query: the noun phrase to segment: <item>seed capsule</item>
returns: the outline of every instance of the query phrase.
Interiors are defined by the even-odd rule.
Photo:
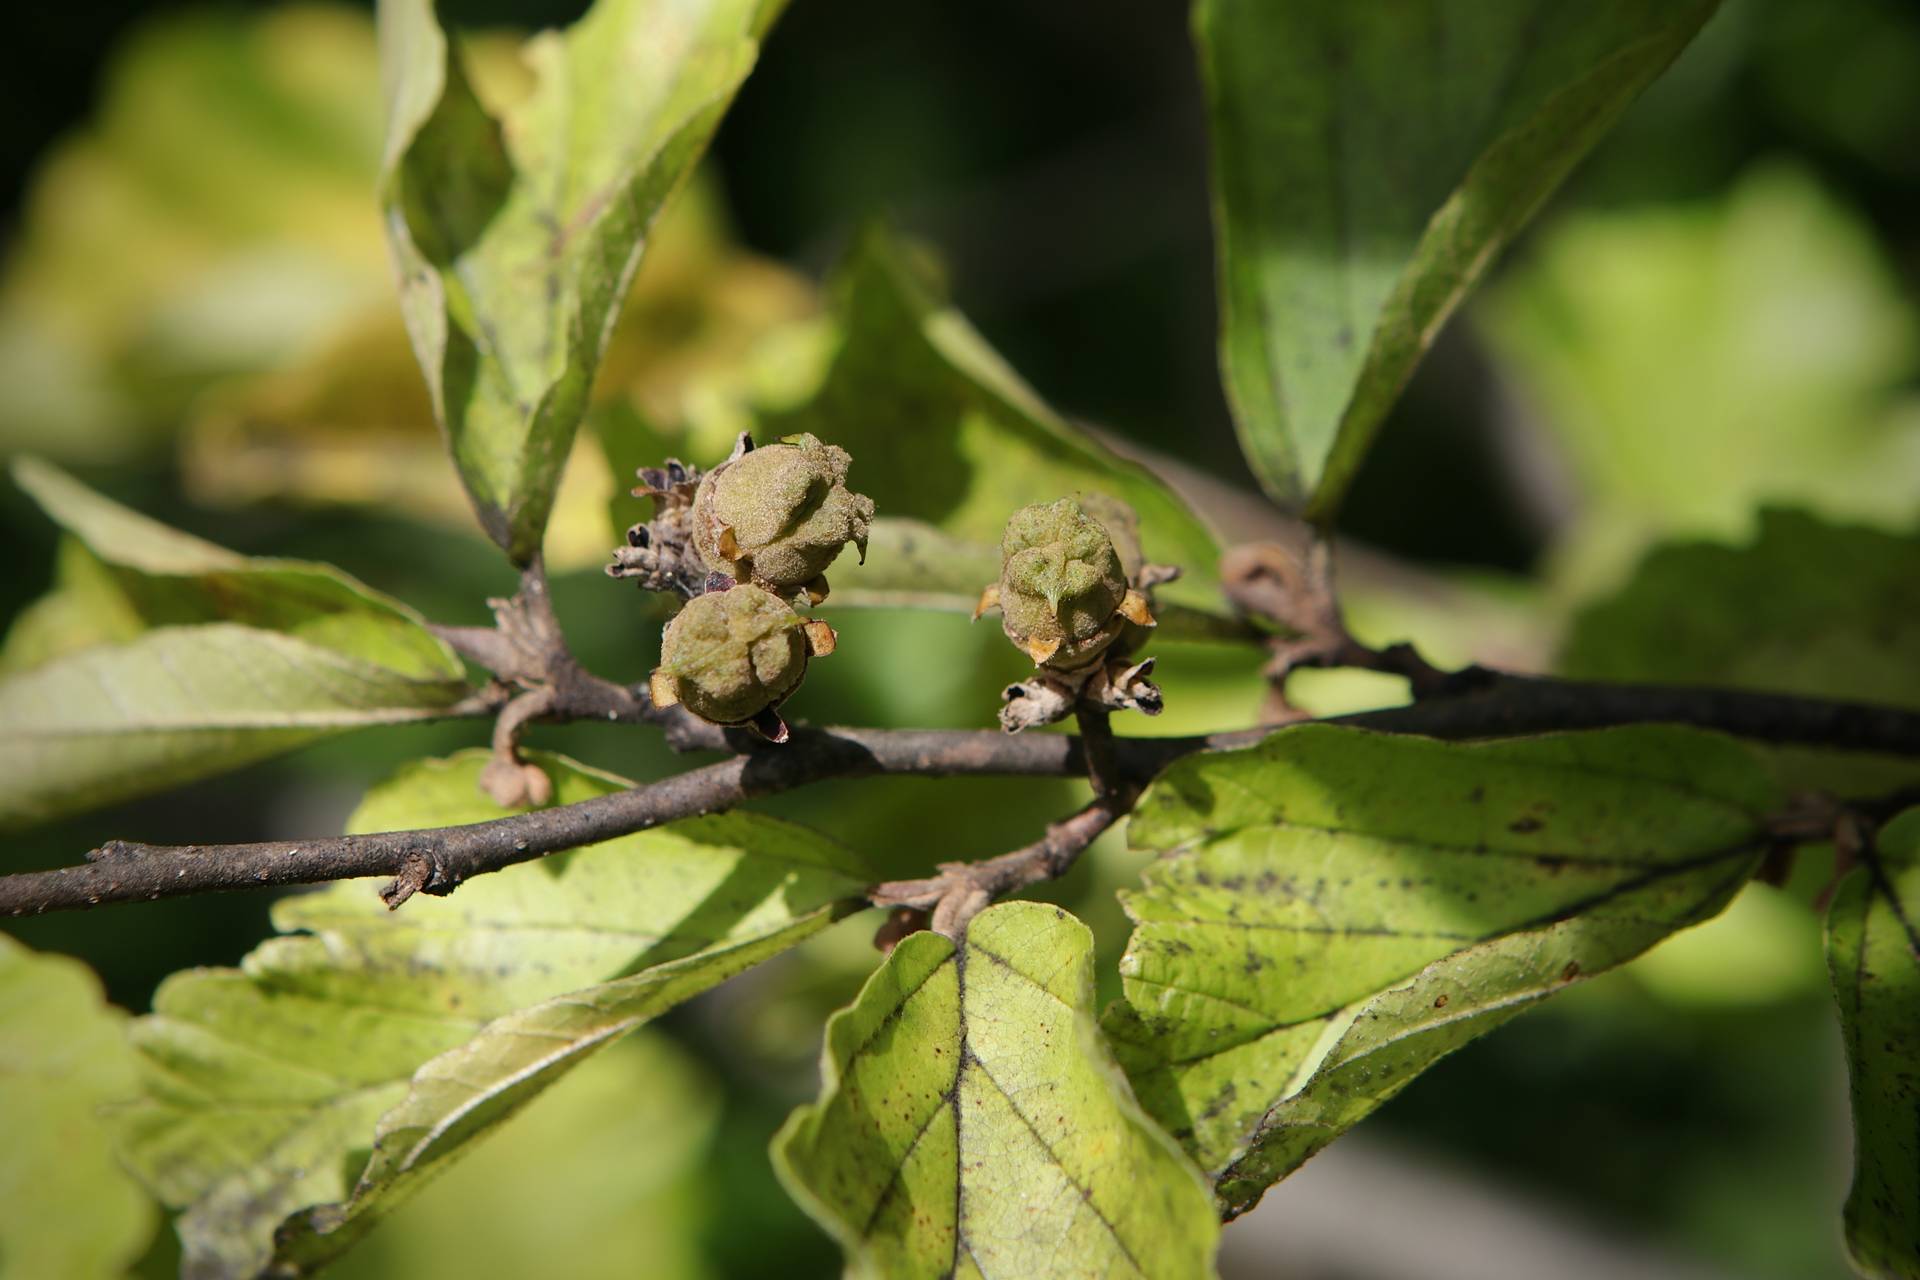
[[[835,634],[825,622],[804,619],[781,599],[753,585],[743,584],[695,597],[669,623],[663,636],[661,665],[651,674],[650,689],[656,707],[679,703],[704,720],[725,725],[752,724],[773,741],[785,740],[786,730],[775,709],[800,684],[809,658],[832,652]]]
[[[1121,562],[1105,529],[1069,497],[1049,504],[1036,504],[1019,510],[1008,522],[1002,539],[1002,578],[982,596],[980,612],[997,605],[1002,611],[1004,633],[1039,666],[1062,670],[1081,668],[1101,655],[1121,633],[1128,622],[1152,625],[1143,596],[1130,590]]]
[[[733,457],[703,478],[695,495],[692,518],[695,548],[711,568],[790,600],[802,597],[815,604],[827,594],[824,572],[850,541],[864,558],[874,506],[872,500],[848,489],[845,481],[851,457],[842,448],[824,444],[810,433],[791,440],[755,449],[745,436]]]

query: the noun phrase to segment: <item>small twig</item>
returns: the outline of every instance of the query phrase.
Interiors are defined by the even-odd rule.
[[[930,928],[950,938],[960,940],[973,916],[996,899],[1030,885],[1063,876],[1092,843],[1130,809],[1130,803],[1108,794],[1072,816],[1049,826],[1043,839],[1016,851],[974,863],[942,863],[935,877],[884,883],[871,890],[869,898],[876,906],[931,911]]]
[[[496,719],[491,740],[492,758],[482,772],[479,785],[501,807],[543,806],[552,799],[552,782],[539,766],[521,759],[518,750],[520,732],[527,723],[549,713],[555,705],[556,697],[553,687],[541,686],[518,695],[503,708]]]
[[[1024,886],[1063,875],[1094,840],[1129,810],[1138,794],[1141,784],[1127,779],[1117,758],[1108,712],[1082,702],[1075,708],[1084,765],[1096,797],[1088,807],[1067,820],[1050,825],[1041,841],[1016,851],[974,863],[943,862],[936,877],[886,883],[874,889],[869,898],[875,905],[896,908],[876,942],[889,949],[907,925],[901,911],[930,913],[926,927],[958,941],[973,917],[996,899]]]
[[[830,778],[885,774],[1073,777],[1087,774],[1082,740],[1075,736],[1000,732],[798,728],[783,748],[754,747],[740,733],[689,719],[668,725],[669,741],[681,749],[743,751],[729,760],[618,794],[470,826],[302,841],[171,848],[110,841],[85,865],[0,877],[0,915],[26,915],[197,893],[403,874],[408,854],[441,855],[441,869],[418,892],[446,892],[461,880],[548,853],[612,838],[678,818],[732,807],[748,798]],[[1507,737],[1640,723],[1674,723],[1714,729],[1757,741],[1920,757],[1920,711],[1726,689],[1602,684],[1484,673],[1470,692],[1404,707],[1333,718],[1330,723],[1455,740]],[[1259,728],[1195,737],[1114,739],[1113,753],[1120,778],[1142,786],[1173,761],[1195,752],[1255,745],[1273,729]]]
[[[537,554],[524,569],[516,595],[487,601],[495,616],[494,628],[455,627],[430,624],[431,629],[460,654],[490,671],[503,688],[517,686],[523,691],[507,700],[498,712],[492,737],[493,758],[481,776],[482,790],[504,807],[545,804],[551,796],[551,783],[542,770],[520,758],[519,741],[526,726],[535,721],[565,722],[586,719],[620,722],[677,722],[678,718],[653,708],[642,690],[616,684],[586,671],[572,654],[553,608],[543,562]]]
[[[1284,722],[1302,718],[1286,699],[1285,686],[1290,673],[1303,667],[1371,670],[1405,678],[1415,701],[1465,692],[1475,680],[1474,671],[1448,672],[1432,665],[1410,644],[1400,643],[1377,649],[1360,642],[1347,628],[1335,591],[1330,543],[1313,540],[1301,552],[1276,544],[1248,544],[1234,547],[1222,558],[1222,588],[1239,611],[1283,629],[1267,639],[1270,658],[1263,672],[1271,686],[1269,721]]]
[[[1114,753],[1114,739],[1111,729],[1110,714],[1104,710],[1088,707],[1083,703],[1076,707],[1076,722],[1079,729],[1089,780],[1097,797],[1111,797],[1119,794],[1122,787],[1121,775]]]

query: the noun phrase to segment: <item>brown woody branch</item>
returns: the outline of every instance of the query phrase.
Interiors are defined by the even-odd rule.
[[[1069,818],[1049,826],[1043,838],[1025,848],[974,863],[943,863],[935,877],[891,882],[874,887],[869,896],[873,905],[930,912],[930,928],[951,938],[960,939],[972,917],[996,899],[1024,887],[1063,876],[1094,841],[1130,810],[1133,791],[1119,796],[1105,794]]]
[[[784,747],[753,746],[735,732],[689,721],[669,721],[669,739],[685,749],[732,749],[734,757],[620,793],[479,824],[372,835],[217,846],[158,847],[116,840],[104,845],[83,865],[0,877],[0,915],[23,915],[190,894],[382,875],[395,878],[387,894],[396,903],[416,891],[443,894],[475,875],[822,780],[886,774],[1064,777],[1085,775],[1088,766],[1078,736],[989,732],[800,729]],[[1726,689],[1602,684],[1471,671],[1462,673],[1454,692],[1406,707],[1335,718],[1332,723],[1460,740],[1641,723],[1678,723],[1718,730],[1762,742],[1920,757],[1920,711]],[[1121,781],[1138,787],[1185,754],[1251,745],[1273,730],[1264,728],[1201,737],[1113,739],[1113,766]],[[637,697],[610,718],[656,718]]]

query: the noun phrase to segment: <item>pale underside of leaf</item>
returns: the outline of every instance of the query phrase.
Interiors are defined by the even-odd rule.
[[[28,823],[186,782],[270,756],[328,734],[374,725],[404,723],[442,716],[469,691],[463,680],[414,680],[289,636],[240,626],[216,624],[153,630],[124,644],[89,648],[0,679],[0,720],[9,730],[0,743],[0,814],[8,825]]]
[[[1618,0],[1573,6],[1545,0],[1490,6],[1467,0],[1414,0],[1386,5],[1272,5],[1253,0],[1199,0],[1193,20],[1211,109],[1223,374],[1244,449],[1275,501],[1322,521],[1331,516],[1377,428],[1437,332],[1496,255],[1644,86],[1678,54],[1716,6],[1713,0]]]
[[[1154,784],[1133,820],[1132,840],[1163,855],[1124,902],[1137,927],[1122,963],[1125,995],[1105,1021],[1142,1102],[1214,1178],[1225,1211],[1244,1212],[1264,1190],[1446,1053],[1570,981],[1618,964],[1672,932],[1717,913],[1757,864],[1775,789],[1757,759],[1738,743],[1701,732],[1648,727],[1464,746],[1315,726],[1283,732],[1254,749],[1183,762]]]
[[[1855,1139],[1854,1178],[1845,1208],[1846,1240],[1855,1267],[1874,1280],[1909,1280],[1920,1273],[1920,917],[1920,809],[1910,809],[1882,828],[1862,862],[1841,884],[1828,910],[1827,952],[1847,1049]]]
[[[854,1003],[828,1025],[821,1099],[793,1114],[774,1143],[776,1166],[790,1191],[844,1246],[855,1274],[896,1278],[948,1276],[1199,1276],[1208,1275],[1218,1225],[1197,1172],[1139,1111],[1093,1023],[1090,933],[1055,907],[1016,901],[976,916],[960,949],[932,932],[904,939]]]
[[[0,825],[19,825],[168,787],[268,757],[330,733],[445,716],[471,692],[459,660],[414,612],[327,565],[244,557],[168,528],[95,493],[47,463],[24,457],[13,463],[14,477],[65,531],[55,590],[29,610],[9,633],[0,678],[0,720],[10,731],[0,746]]]
[[[252,1276],[269,1262],[280,1222],[304,1209],[347,1199],[384,1115],[408,1105],[414,1073],[443,1054],[492,1070],[535,1041],[510,1034],[516,1011],[605,982],[664,987],[676,1000],[823,925],[869,878],[845,852],[815,833],[759,815],[732,814],[664,827],[474,879],[449,898],[420,897],[400,912],[388,912],[367,882],[348,882],[277,904],[276,927],[310,932],[272,938],[249,955],[242,970],[197,970],[173,976],[156,995],[154,1014],[134,1024],[146,1096],[119,1114],[122,1157],[165,1202],[184,1208],[178,1226],[189,1265],[208,1276]],[[477,789],[487,752],[413,766],[371,794],[351,828],[383,830],[487,820],[502,813]],[[607,793],[625,784],[557,757],[533,754],[563,804]],[[533,1071],[491,1095],[512,1105],[469,1108],[457,1138],[473,1137],[558,1073]],[[315,1257],[336,1254],[379,1216],[369,1211],[348,1232],[316,1249]],[[506,1049],[465,1048],[486,1027],[501,1018]],[[442,1140],[417,1167],[436,1171],[461,1144]],[[369,1193],[366,1208],[383,1210],[389,1198]]]

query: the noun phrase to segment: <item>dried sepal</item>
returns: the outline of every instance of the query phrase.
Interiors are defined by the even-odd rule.
[[[1138,626],[1150,628],[1157,625],[1147,596],[1141,591],[1129,589],[1117,608],[1117,612],[1127,621]]]
[[[1160,689],[1150,678],[1156,660],[1149,657],[1136,662],[1126,658],[1115,658],[1103,663],[1080,693],[1083,701],[1108,710],[1135,710],[1150,716],[1157,715],[1163,710],[1164,704]]]
[[[709,567],[788,599],[817,603],[827,596],[826,570],[850,541],[864,561],[874,509],[872,500],[849,489],[845,483],[851,460],[846,451],[807,434],[759,448],[743,433],[731,457],[703,478],[694,496],[691,523],[694,547]]]
[[[802,626],[810,656],[817,657],[827,656],[833,653],[837,644],[837,632],[824,620],[807,620]]]
[[[1079,691],[1061,679],[1057,673],[1042,671],[1027,679],[1008,686],[1002,692],[1002,705],[998,717],[1004,732],[1013,733],[1058,722],[1072,715]]]
[[[778,705],[798,687],[810,656],[819,651],[820,629],[831,635],[824,623],[809,623],[777,596],[749,583],[695,596],[668,625],[662,638],[662,660],[648,681],[656,707],[677,703],[704,720],[725,725],[748,725],[774,741],[784,741],[787,729],[776,713]]]
[[[1149,679],[1155,662],[1151,657],[1137,661],[1123,656],[1113,656],[1075,670],[1040,669],[1034,676],[1004,688],[999,719],[1003,730],[1013,733],[1062,721],[1082,707],[1108,711],[1136,710],[1148,715],[1158,715],[1164,706],[1160,689]]]
[[[632,491],[634,496],[654,499],[653,517],[628,529],[624,546],[615,549],[607,572],[611,577],[637,580],[643,590],[672,592],[686,599],[702,593],[709,568],[692,543],[692,507],[702,473],[670,458],[663,468],[642,468],[637,474],[642,484]]]

